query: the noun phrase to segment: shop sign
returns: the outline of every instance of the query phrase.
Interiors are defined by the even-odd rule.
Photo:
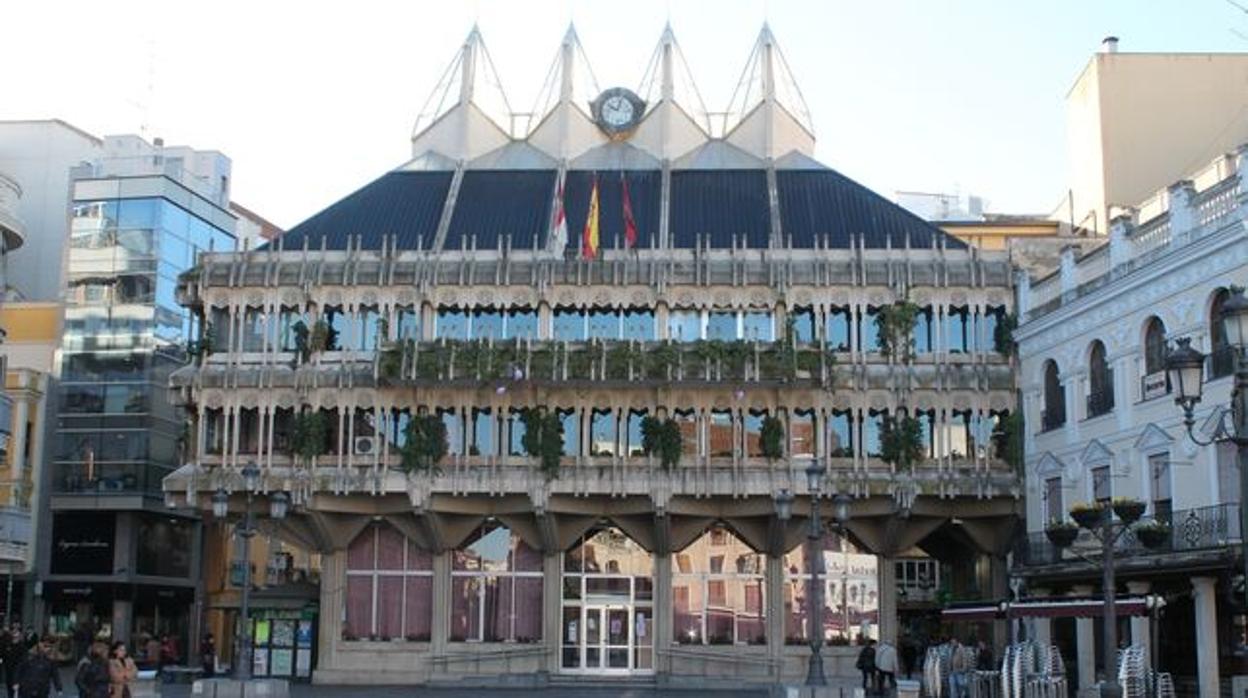
[[[53,526],[53,538],[51,568],[52,574],[112,574],[114,570],[114,549],[115,535],[113,514],[65,513],[55,515]]]

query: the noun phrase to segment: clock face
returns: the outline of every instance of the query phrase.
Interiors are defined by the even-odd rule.
[[[599,127],[613,138],[624,136],[635,127],[644,111],[645,103],[627,88],[608,88],[592,104],[594,118]]]

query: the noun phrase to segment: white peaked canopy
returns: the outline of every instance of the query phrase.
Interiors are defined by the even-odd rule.
[[[555,158],[562,160],[573,158],[592,148],[606,143],[608,139],[594,123],[591,114],[591,102],[598,96],[600,89],[573,26],[570,25],[561,43],[560,48],[550,69],[532,114],[532,121],[527,140],[534,147]]]
[[[794,151],[810,156],[814,149],[813,125],[808,108],[775,38],[768,26],[764,24],[732,98],[725,120],[726,139],[735,146],[762,158],[775,159]]]
[[[708,113],[671,27],[666,25],[641,82],[638,94],[647,104],[646,114],[630,140],[634,145],[661,159],[674,159],[692,151],[707,142],[710,136],[710,123]]]
[[[412,140],[412,155],[415,160],[431,152],[456,161],[468,160],[501,147],[510,140],[513,112],[507,100],[495,68],[475,24],[421,111],[414,126]]]

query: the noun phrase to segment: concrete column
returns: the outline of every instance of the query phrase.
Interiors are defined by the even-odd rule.
[[[878,637],[880,642],[885,642],[896,646],[898,625],[897,610],[897,587],[895,557],[877,556],[878,565],[879,605],[878,614],[879,618]]]
[[[1200,698],[1215,698],[1220,695],[1220,686],[1218,660],[1216,594],[1216,577],[1192,577],[1192,583],[1194,594],[1194,613],[1196,625],[1196,637],[1197,671]]]
[[[20,493],[26,465],[25,458],[27,443],[27,426],[29,422],[29,400],[23,396],[18,396],[15,402],[12,425],[13,431],[11,470],[12,484],[10,490],[10,505],[17,507],[20,503]]]
[[[543,642],[547,649],[544,665],[547,672],[557,673],[560,667],[562,624],[562,609],[561,605],[562,587],[562,571],[560,554],[556,553],[543,556],[544,583],[543,588]]]
[[[780,662],[783,657],[785,646],[784,592],[784,579],[783,556],[770,556],[766,557],[765,576],[765,600],[766,636],[769,656],[773,661]]]
[[[346,551],[336,551],[322,555],[322,581],[319,598],[321,619],[318,632],[318,666],[325,668],[337,668],[334,660],[338,643],[340,639],[346,578],[345,569]],[[438,614],[434,614],[434,627],[436,628]]]
[[[1009,598],[1009,568],[1005,555],[990,555],[989,560],[990,580],[992,599],[1002,599]],[[1000,657],[1000,651],[1010,642],[1010,630],[1009,623],[1003,619],[993,621],[993,645],[996,655]]]
[[[1076,623],[1076,646],[1078,681],[1079,690],[1091,688],[1096,684],[1095,670],[1096,656],[1096,646],[1094,632],[1094,622],[1092,618],[1077,618]],[[1078,585],[1071,589],[1070,596],[1077,597],[1090,597],[1094,589],[1089,585]]]
[[[451,587],[451,553],[445,551],[433,555],[433,608],[439,611],[432,614],[431,625],[430,654],[434,656],[446,654],[448,646],[450,627]]]
[[[1144,648],[1146,666],[1152,666],[1151,648],[1150,617],[1144,616],[1131,616],[1130,621],[1130,643]],[[1130,595],[1137,596],[1147,595],[1152,587],[1149,581],[1130,581],[1125,584]]]
[[[654,620],[654,632],[655,672],[660,675],[669,675],[671,671],[671,662],[665,651],[672,646],[673,632],[672,600],[671,587],[672,581],[671,556],[657,553],[654,557],[654,598],[653,602]]]
[[[1027,636],[1042,646],[1052,646],[1051,619],[1043,617],[1031,618],[1031,633]],[[1030,591],[1030,595],[1034,598],[1044,598],[1050,596],[1050,589],[1039,587],[1033,587]]]

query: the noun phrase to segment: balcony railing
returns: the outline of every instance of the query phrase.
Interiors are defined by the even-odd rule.
[[[1241,538],[1239,506],[1235,504],[1222,504],[1213,506],[1175,511],[1165,518],[1171,523],[1171,534],[1162,546],[1148,549],[1138,541],[1130,530],[1120,538],[1116,546],[1116,554],[1124,559],[1168,553],[1202,551],[1241,545]],[[1019,539],[1015,552],[1015,558],[1022,566],[1040,566],[1079,561],[1078,556],[1053,545],[1044,532],[1036,532]],[[1082,530],[1073,547],[1091,555],[1099,555],[1100,546],[1087,531]],[[1145,516],[1140,523],[1153,520],[1153,516]]]
[[[93,465],[64,463],[56,463],[53,470],[52,493],[57,494],[94,495],[118,495],[133,494],[160,495],[162,479],[173,469],[147,464],[97,464]]]
[[[1114,395],[1112,389],[1106,389],[1090,393],[1087,397],[1087,414],[1088,418],[1097,417],[1108,413],[1112,411],[1114,407]]]
[[[1062,427],[1066,421],[1064,407],[1059,409],[1047,410],[1043,411],[1041,417],[1042,432],[1048,432]]]

